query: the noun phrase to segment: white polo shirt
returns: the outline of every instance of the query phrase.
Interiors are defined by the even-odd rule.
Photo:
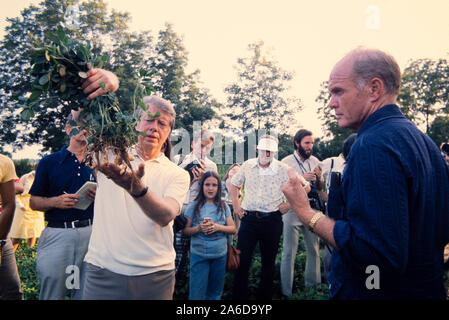
[[[94,208],[94,221],[88,251],[85,257],[85,261],[99,267],[105,268],[116,273],[131,276],[148,274],[163,270],[171,270],[175,268],[174,262],[176,254],[173,245],[173,221],[163,228],[144,213],[134,198],[126,191],[107,178],[99,171],[97,178],[98,184]],[[168,159],[165,155],[161,154],[160,158],[145,161],[145,171],[142,181],[148,186],[150,191],[160,197],[170,197],[176,200],[181,208],[189,187],[189,174]],[[135,170],[143,160],[134,152],[135,160],[131,163]],[[109,161],[113,161],[113,157],[109,156]]]

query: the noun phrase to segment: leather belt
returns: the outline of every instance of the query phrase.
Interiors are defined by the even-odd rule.
[[[47,223],[47,227],[56,228],[80,228],[92,225],[93,222],[92,219],[85,219],[85,220],[65,221],[50,221]]]
[[[262,218],[270,216],[276,214],[280,214],[280,213],[279,209],[278,211],[270,212],[251,211],[246,211],[248,215],[250,215],[254,216],[258,218]]]

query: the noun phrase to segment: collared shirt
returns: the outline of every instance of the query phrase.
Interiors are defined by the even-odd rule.
[[[197,233],[191,237],[191,253],[203,257],[203,258],[214,259],[224,256],[227,252],[227,237],[225,233],[218,231],[208,235],[202,232]],[[231,214],[229,206],[225,203],[225,210],[218,210],[217,204],[212,204],[204,203],[202,207],[199,210],[198,216],[195,215],[194,208],[197,201],[193,201],[187,208],[185,214],[188,217],[192,220],[192,227],[196,227],[202,222],[205,217],[211,218],[213,223],[216,223],[222,225],[226,225],[226,220]]]
[[[239,188],[244,185],[245,194],[241,204],[242,209],[249,211],[272,212],[277,211],[280,205],[283,201],[284,196],[281,190],[282,186],[288,179],[288,172],[289,166],[275,159],[273,159],[268,168],[262,168],[259,164],[258,159],[254,158],[244,162],[238,172],[232,177],[231,182],[233,185]]]
[[[174,262],[176,254],[173,245],[173,220],[163,228],[144,213],[134,198],[124,189],[120,187],[102,173],[98,171],[98,184],[95,203],[95,217],[87,255],[84,261],[122,275],[134,276],[148,274],[163,270],[171,270],[175,268]],[[155,159],[144,161],[133,151],[134,159],[131,163],[135,171],[141,162],[145,164],[142,180],[152,193],[159,197],[169,197],[175,199],[181,208],[189,186],[189,174],[172,162],[163,154]],[[111,153],[108,157],[109,162],[114,161]]]
[[[35,179],[29,192],[31,196],[50,197],[60,196],[65,193],[72,194],[76,193],[81,186],[88,181],[96,181],[94,173],[92,169],[86,165],[84,161],[80,163],[75,155],[63,147],[60,151],[46,156],[41,159],[36,169]],[[93,203],[85,210],[73,209],[60,209],[56,208],[48,210],[45,214],[45,221],[72,221],[93,218]]]
[[[347,160],[339,197],[341,210],[335,206],[329,206],[329,216],[336,220],[333,233],[338,249],[334,251],[332,258],[332,267],[329,279],[331,298],[348,299],[392,299],[397,298],[420,299],[445,299],[445,290],[443,282],[443,248],[449,241],[449,172],[435,143],[404,116],[396,105],[387,105],[373,113],[362,126]],[[371,287],[376,285],[376,276],[378,281],[377,289]],[[329,202],[334,200],[330,197]]]
[[[18,178],[16,174],[16,173],[13,161],[8,157],[1,154],[0,155],[0,184],[2,184]],[[0,213],[1,211],[1,195],[0,197]]]
[[[195,200],[199,192],[200,187],[199,185],[199,181],[195,181],[190,188],[187,195],[184,203],[185,205],[189,204]],[[214,171],[218,173],[217,165],[211,160],[207,157],[205,157],[204,161],[206,166],[205,171]],[[182,168],[186,167],[188,164],[195,160],[199,160],[198,159],[191,151],[191,153],[187,155],[179,165]],[[178,155],[174,157],[174,161],[176,164],[179,160],[180,155]]]
[[[18,178],[16,174],[16,173],[13,161],[8,157],[1,154],[0,155],[0,183],[2,184]]]
[[[291,167],[292,167],[302,178],[305,172],[311,172],[319,163],[319,161],[316,157],[312,156],[302,162],[297,151],[295,151],[294,154],[291,154],[283,158],[281,162],[286,164]],[[292,208],[287,213],[288,217],[294,220],[297,225],[303,225]],[[311,184],[303,178],[303,182],[307,186]]]

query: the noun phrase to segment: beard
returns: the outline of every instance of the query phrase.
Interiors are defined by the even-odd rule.
[[[274,157],[274,156],[267,157],[262,155],[259,155],[258,158],[259,163],[262,165],[266,165],[270,163]]]
[[[297,149],[298,152],[301,157],[305,160],[306,160],[312,155],[312,151],[306,152],[305,149],[304,149],[299,145]]]

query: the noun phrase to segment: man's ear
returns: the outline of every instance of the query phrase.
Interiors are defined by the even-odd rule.
[[[65,126],[65,131],[66,133],[69,137],[70,138],[71,127],[68,125]]]
[[[368,87],[368,92],[370,97],[372,101],[376,101],[377,100],[385,94],[385,87],[383,82],[380,78],[376,77],[375,77],[370,80],[369,81],[367,85]]]
[[[299,145],[297,141],[294,141],[294,146],[295,144],[296,149],[298,149]]]

